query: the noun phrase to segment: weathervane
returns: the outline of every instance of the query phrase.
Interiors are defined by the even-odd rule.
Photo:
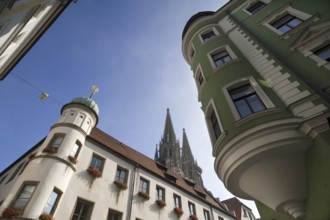
[[[92,98],[93,95],[99,91],[99,88],[95,85],[93,85],[92,88],[92,92],[89,98]]]

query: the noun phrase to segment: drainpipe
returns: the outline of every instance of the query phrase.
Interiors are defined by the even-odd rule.
[[[132,186],[131,190],[132,188],[129,198],[130,200],[128,210],[126,219],[129,220],[131,219],[132,210],[133,198],[134,194],[135,182],[135,178],[137,169],[139,166],[136,162],[134,169],[133,176]]]
[[[214,220],[213,210],[211,204],[210,206],[211,216],[211,220]]]
[[[231,19],[244,31],[254,38],[255,40],[261,44],[263,48],[264,48],[271,53],[275,55],[276,59],[278,60],[286,66],[290,71],[292,73],[299,77],[304,83],[310,87],[327,102],[330,103],[330,96],[324,91],[316,85],[310,83],[308,79],[301,74],[299,72],[294,66],[295,65],[290,64],[285,57],[281,56],[281,54],[277,52],[271,47],[262,39],[255,34],[248,28],[247,28],[243,22],[241,22],[237,19],[231,14],[227,11],[227,14],[229,17]]]

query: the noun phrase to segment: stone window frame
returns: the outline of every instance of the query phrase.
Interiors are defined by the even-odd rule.
[[[215,108],[215,103],[213,99],[211,99],[206,108],[205,113],[205,119],[207,126],[208,132],[211,140],[211,144],[212,142],[213,146],[216,146],[218,142],[219,142],[226,136],[226,132],[223,127],[216,107]],[[210,118],[210,117],[213,111],[214,112],[218,122],[220,129],[220,135],[217,139],[216,137],[213,128]]]
[[[16,208],[20,208],[25,209],[27,207],[31,200],[33,196],[37,189],[39,182],[31,181],[26,181],[28,182],[23,182],[20,188],[17,192],[13,200],[12,201],[10,206]],[[35,187],[24,207],[17,207],[14,205],[20,198],[21,197],[26,186],[33,186]]]
[[[117,167],[115,177],[115,181],[119,181],[119,182],[127,184],[128,180],[129,171],[121,166],[116,165],[118,166]],[[120,172],[121,174],[121,172],[125,173],[124,179],[121,178],[121,175],[118,176],[118,172]]]
[[[269,97],[268,97],[259,84],[253,76],[249,76],[251,77],[244,77],[227,84],[222,88],[225,97],[233,115],[236,122],[237,122],[236,125],[238,125],[245,122],[245,121],[249,121],[250,119],[254,118],[269,109],[271,109],[275,108],[275,106]],[[260,99],[263,103],[265,107],[265,110],[258,112],[252,114],[248,116],[242,118],[239,113],[229,93],[229,90],[237,88],[246,84],[250,84]]]
[[[216,48],[211,51],[207,54],[207,56],[211,65],[213,69],[213,71],[216,71],[226,66],[231,64],[236,61],[239,60],[235,53],[233,51],[230,47],[229,45],[223,45],[221,46]],[[226,51],[231,58],[231,60],[222,64],[223,65],[216,66],[216,65],[213,59],[213,55],[219,53],[223,51]]]
[[[270,3],[271,3],[272,0],[260,0],[256,1],[249,1],[245,7],[244,6],[243,11],[250,15],[252,15],[256,14],[264,8]],[[265,4],[265,6],[256,12],[255,13],[251,13],[248,9],[249,8],[255,5],[255,4],[259,4],[257,3],[261,2]]]
[[[314,21],[315,21],[319,19],[317,15],[312,15],[299,10],[294,8],[293,8],[289,3],[272,14],[266,17],[262,22],[263,25],[274,32],[279,35],[281,39],[286,39],[290,37],[293,34],[300,30],[301,30]],[[304,21],[295,27],[287,32],[283,33],[273,26],[270,24],[282,18],[284,15],[289,14],[298,18]]]
[[[200,64],[198,64],[194,73],[194,77],[198,92],[198,99],[200,102],[200,95],[201,91],[204,87],[206,83],[207,79],[204,74]],[[201,75],[203,77],[203,81],[201,84],[199,79],[200,78]]]
[[[47,212],[49,214],[53,215],[55,212],[58,206],[58,205],[63,193],[62,192],[62,191],[55,187],[51,193],[47,201],[43,210],[45,212],[47,211],[45,211],[47,204],[49,204],[50,199],[52,194],[53,194],[53,192],[57,194],[57,196],[54,202],[51,206],[51,209],[49,213]]]
[[[109,209],[108,211],[107,220],[111,220],[114,218],[111,218],[114,216],[109,216],[112,214],[113,215],[117,215],[115,216],[114,217],[116,218],[114,219],[121,220],[122,220],[123,214],[123,213],[113,209]]]
[[[79,196],[76,200],[76,202],[70,218],[70,220],[72,220],[75,214],[76,209],[79,202],[84,204],[87,205],[88,210],[87,210],[88,212],[87,213],[86,220],[90,220],[91,218],[92,213],[94,206],[94,202],[89,201],[80,197]],[[87,206],[82,206],[85,207]],[[79,215],[78,216],[79,218]]]
[[[220,34],[215,27],[211,26],[213,27],[207,27],[201,31],[198,35],[200,40],[202,44],[204,44],[211,41],[212,40],[219,36],[221,36]],[[212,31],[214,34],[215,35],[207,39],[204,39],[203,36],[204,35]]]

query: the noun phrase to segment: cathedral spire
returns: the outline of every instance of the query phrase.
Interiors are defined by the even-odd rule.
[[[167,109],[164,131],[163,135],[159,144],[159,149],[157,155],[157,159],[155,153],[155,160],[170,169],[171,169],[177,173],[182,174],[181,165],[180,148],[180,144],[176,137],[170,115],[169,109]]]
[[[202,170],[198,165],[193,156],[188,140],[184,127],[183,129],[182,149],[181,164],[182,162],[182,170],[186,178],[190,179],[195,183],[200,186],[203,186],[203,181],[201,176]]]
[[[174,142],[176,141],[176,137],[173,126],[170,114],[170,110],[171,109],[167,108],[167,112],[166,117],[164,131],[163,136],[163,140],[166,142]]]

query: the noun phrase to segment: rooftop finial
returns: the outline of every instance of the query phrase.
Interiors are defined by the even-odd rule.
[[[92,88],[92,92],[89,98],[93,98],[91,97],[99,91],[99,88],[95,85],[93,85]]]

